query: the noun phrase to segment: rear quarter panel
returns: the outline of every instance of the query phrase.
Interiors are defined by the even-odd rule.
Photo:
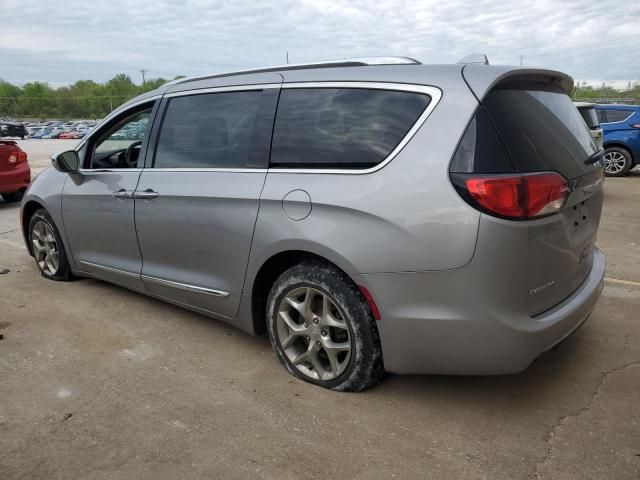
[[[451,185],[448,174],[449,161],[466,126],[478,104],[458,71],[443,85],[423,77],[422,84],[435,86],[444,91],[441,100],[412,139],[394,159],[380,170],[364,174],[304,172],[300,173],[279,172],[276,168],[269,170],[261,197],[250,261],[245,287],[249,287],[259,268],[271,256],[285,250],[303,250],[326,257],[350,274],[453,269],[462,267],[472,259],[476,242],[479,214],[460,198]],[[288,218],[283,211],[283,198],[295,189],[305,190],[311,198],[312,212],[303,220],[295,221]],[[332,81],[344,80],[333,76]]]

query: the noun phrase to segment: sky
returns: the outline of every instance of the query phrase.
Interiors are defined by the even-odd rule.
[[[83,79],[104,82],[119,73],[127,73],[137,84],[142,82],[140,69],[146,69],[147,78],[172,78],[176,75],[194,75],[284,64],[287,50],[292,63],[363,56],[392,55],[409,56],[426,63],[453,63],[469,53],[485,53],[494,64],[522,64],[559,70],[595,85],[605,82],[620,88],[640,79],[640,0],[414,0],[273,0],[266,2],[255,0],[93,0],[54,2],[43,0],[0,0],[0,78],[18,84],[34,81],[45,81],[55,87]]]

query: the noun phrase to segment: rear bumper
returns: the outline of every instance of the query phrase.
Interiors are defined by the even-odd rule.
[[[0,171],[0,193],[11,193],[26,189],[31,184],[31,174],[28,162],[24,161],[17,164],[15,167],[8,170],[4,170]]]
[[[464,269],[442,272],[428,272],[362,275],[382,312],[382,320],[378,323],[386,371],[394,373],[408,374],[413,373],[454,374],[507,374],[522,371],[538,356],[566,338],[585,321],[593,309],[602,291],[605,271],[605,258],[600,250],[595,249],[591,272],[578,289],[555,307],[534,317],[483,294],[482,289],[475,290],[466,286]]]

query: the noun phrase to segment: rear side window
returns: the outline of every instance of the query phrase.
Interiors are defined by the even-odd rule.
[[[266,168],[268,163],[268,154],[277,94],[277,90],[254,90],[249,91],[202,94],[171,98],[167,105],[157,144],[154,164],[154,168]]]
[[[597,115],[600,124],[601,123],[607,123],[607,119],[604,110],[600,109],[596,109]]]
[[[606,117],[608,122],[619,122],[624,121],[631,116],[633,112],[628,110],[608,109],[606,111]]]
[[[354,88],[296,88],[281,90],[274,130],[271,157],[271,168],[369,168],[378,164],[387,157],[406,135],[430,102],[430,97],[420,93]]]

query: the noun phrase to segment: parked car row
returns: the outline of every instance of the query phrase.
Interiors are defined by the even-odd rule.
[[[82,120],[84,121],[72,122],[53,121],[41,122],[34,122],[26,124],[26,130],[29,138],[40,139],[81,139],[94,128],[97,122],[92,120]]]

